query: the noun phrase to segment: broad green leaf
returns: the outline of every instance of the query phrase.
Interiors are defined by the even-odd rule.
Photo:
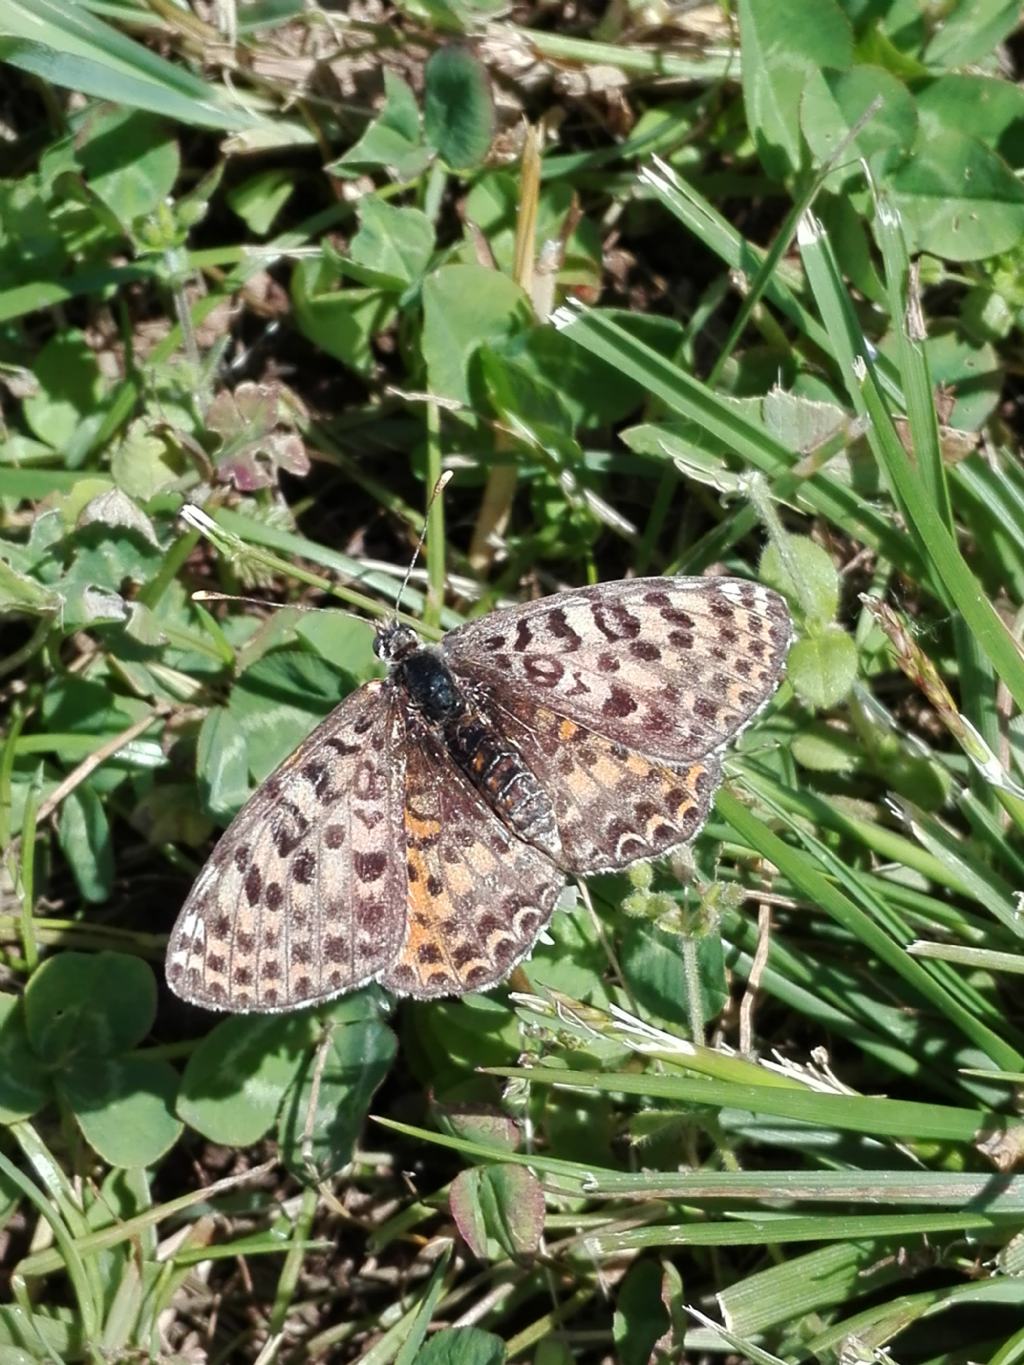
[[[957,131],[946,131],[919,144],[913,156],[893,174],[890,184],[892,196],[902,216],[911,254],[926,252],[955,261],[975,261],[1012,249],[1024,238],[1024,188],[1000,157],[978,141]]]
[[[624,977],[636,1002],[659,1019],[675,1024],[687,1024],[689,1020],[687,973],[684,963],[682,941],[678,935],[663,931],[647,920],[631,919],[625,924],[619,954]],[[700,1009],[705,1020],[712,1020],[719,1014],[727,998],[724,963],[721,942],[717,935],[705,935],[696,941],[698,970],[702,998]]]
[[[570,889],[559,900],[557,911],[548,925],[546,935],[552,942],[539,945],[521,967],[533,986],[562,992],[575,998],[585,998],[592,1003],[601,1004],[606,998],[603,976],[607,955],[592,918],[575,903],[575,892]]]
[[[798,694],[808,705],[818,709],[828,709],[836,705],[846,697],[857,675],[858,661],[856,645],[849,635],[839,627],[833,627],[813,636],[798,640],[791,649],[787,661],[787,676]]]
[[[168,1061],[140,1056],[109,1058],[81,1057],[58,1078],[58,1086],[73,1111],[86,1140],[105,1161],[116,1167],[143,1167],[155,1162],[175,1143],[183,1127],[173,1114],[178,1084],[178,1073]]]
[[[124,438],[115,448],[111,457],[111,471],[119,487],[131,497],[144,502],[158,493],[176,486],[187,473],[189,467],[180,450],[172,444],[168,435],[159,429],[153,430],[144,418],[133,422]]]
[[[456,170],[472,169],[481,164],[489,151],[494,132],[494,110],[488,75],[482,64],[464,47],[449,46],[438,49],[427,62],[424,75],[424,130],[426,138],[447,165]]]
[[[139,601],[127,602],[127,618],[124,624],[124,631],[127,638],[147,648],[160,646],[167,643],[167,636],[161,627],[155,614]],[[195,694],[195,684],[192,678],[169,668],[161,669],[159,665],[155,665],[148,673],[149,678],[159,677],[163,686],[159,689],[162,696],[171,695],[177,700],[184,699],[191,700]],[[173,684],[176,678],[180,683],[180,688],[176,691]]]
[[[419,112],[413,92],[403,79],[386,68],[384,73],[385,103],[381,113],[368,126],[356,144],[328,169],[337,175],[355,175],[365,169],[388,168],[401,180],[412,179],[419,175],[430,161],[431,151],[423,144]]]
[[[296,634],[322,659],[352,679],[362,681],[381,673],[381,665],[373,651],[374,630],[370,622],[342,612],[323,611],[312,613],[302,613],[296,625]]]
[[[90,190],[97,196],[127,232],[141,219],[155,212],[168,198],[178,176],[179,162],[177,143],[162,120],[139,110],[111,109],[87,120],[77,148],[77,159]]]
[[[532,327],[502,344],[495,344],[492,349],[504,356],[507,363],[521,371],[528,381],[556,385],[560,407],[569,415],[574,428],[602,427],[621,421],[642,407],[647,397],[645,390],[625,373],[574,344],[560,332],[550,327]],[[683,340],[683,330],[674,318],[618,313],[612,313],[634,334],[667,358],[676,355]]]
[[[825,550],[807,537],[786,534],[780,544],[773,540],[767,547],[760,563],[760,574],[765,583],[779,591],[792,603],[799,606],[808,621],[824,625],[834,620],[838,609],[840,585],[839,575],[831,558]]]
[[[109,825],[102,800],[91,785],[83,783],[69,793],[62,803],[58,828],[60,844],[81,895],[87,902],[100,903],[109,899],[113,889],[115,866]]]
[[[922,127],[928,138],[945,131],[954,131],[977,139],[1001,156],[1014,170],[1024,166],[1024,88],[1002,78],[952,73],[935,79],[916,92],[916,100]]]
[[[389,327],[396,313],[396,303],[393,291],[349,287],[337,288],[337,271],[322,259],[298,262],[292,274],[292,297],[297,324],[304,335],[328,354],[360,374],[371,374],[376,363],[372,347],[374,337]]]
[[[831,189],[837,190],[863,178],[862,161],[866,161],[874,175],[881,176],[902,162],[911,149],[918,130],[918,117],[915,101],[902,82],[880,67],[857,66],[848,71],[816,71],[810,75],[804,89],[801,107],[801,128],[819,166],[827,164],[871,106],[878,100],[880,106],[860,127],[852,141],[847,143],[841,161],[830,173],[826,182]]]
[[[186,1065],[177,1105],[178,1117],[212,1141],[242,1147],[259,1140],[272,1128],[284,1096],[309,1055],[315,1035],[316,1019],[308,1013],[281,1016],[235,1016],[219,1021],[201,1041]]]
[[[279,213],[295,191],[296,184],[294,175],[285,168],[274,167],[257,173],[228,190],[225,197],[231,208],[257,236],[265,236],[270,230]]]
[[[65,595],[60,614],[60,625],[66,635],[85,627],[95,627],[120,624],[126,621],[129,613],[127,604],[119,594],[106,590],[85,578],[74,578],[65,583]]]
[[[649,1365],[660,1358],[654,1347],[670,1327],[669,1314],[662,1300],[662,1270],[658,1262],[644,1259],[634,1263],[619,1286],[613,1319],[613,1335],[616,1345],[616,1356],[621,1365]]]
[[[0,991],[0,1123],[9,1124],[29,1117],[44,1105],[50,1094],[47,1079],[29,1043],[21,998]]]
[[[83,1057],[101,1058],[114,1055],[136,1046],[149,1032],[156,1010],[156,985],[151,967],[139,958],[111,951],[91,953],[64,951],[48,959],[32,976],[25,991],[25,1012],[28,1035],[33,1049],[48,1066],[74,1068]]]
[[[980,342],[964,331],[935,328],[925,340],[924,347],[933,386],[945,386],[953,392],[954,398],[952,408],[945,420],[951,426],[963,431],[980,431],[997,410],[1003,388],[1004,371],[995,347],[986,342]]]
[[[48,688],[42,702],[42,712],[48,733],[70,732],[77,735],[94,735],[98,740],[118,734],[143,715],[148,708],[140,699],[118,697],[102,684],[72,675],[54,680]]]
[[[126,582],[141,584],[148,582],[157,570],[162,560],[162,554],[142,525],[111,524],[118,505],[124,512],[124,502],[130,502],[120,490],[114,489],[108,492],[118,498],[118,504],[102,503],[97,513],[111,520],[94,519],[76,529],[71,539],[74,550],[74,560],[62,584],[69,595],[73,585],[87,584],[112,594],[120,594]],[[87,503],[87,508],[94,509],[99,498]]]
[[[416,1357],[417,1365],[503,1365],[507,1358],[505,1343],[498,1336],[474,1327],[442,1328],[429,1337],[418,1350]]]
[[[85,471],[78,473],[63,495],[51,500],[57,503],[56,514],[63,532],[68,533],[73,532],[84,509],[93,499],[116,487],[114,481],[106,475]],[[44,533],[45,540],[51,545],[57,543],[52,531],[48,528]],[[42,519],[47,523],[51,516],[47,512]]]
[[[36,178],[31,176],[20,179],[4,181],[0,186],[0,289],[16,286],[29,274],[34,278],[45,279],[59,276],[63,273],[69,250],[62,233],[51,215],[50,203]]]
[[[843,429],[849,419],[844,409],[834,402],[816,400],[775,387],[762,400],[761,409],[766,428],[780,441],[794,450],[805,453],[815,450],[826,441]]]
[[[455,399],[472,406],[471,366],[477,349],[485,342],[501,342],[518,333],[531,324],[533,316],[531,307],[522,289],[507,277],[479,265],[447,265],[428,277],[423,286],[424,327],[422,345],[431,391],[440,396]]]
[[[227,822],[235,815],[250,794],[248,750],[242,728],[229,710],[223,707],[213,707],[207,714],[200,729],[197,748],[197,774],[204,793],[204,807],[220,820]]]
[[[742,61],[744,101],[748,123],[756,142],[759,156],[768,174],[781,179],[800,170],[805,159],[800,130],[800,100],[808,76],[823,67],[845,72],[852,63],[852,31],[848,20],[834,0],[739,0],[738,7]]]
[[[62,603],[59,593],[38,583],[34,578],[19,572],[0,557],[0,611],[43,616],[55,612]]]
[[[432,224],[423,212],[413,207],[395,207],[374,194],[364,198],[360,204],[360,226],[350,245],[350,261],[360,270],[360,279],[363,284],[402,290],[421,277],[426,269],[434,250],[435,236]]]
[[[244,736],[250,769],[257,782],[261,781],[286,758],[321,719],[343,699],[353,683],[315,655],[297,651],[279,651],[261,658],[242,674],[231,693],[228,710]]]
[[[119,487],[113,487],[96,494],[82,509],[77,520],[78,527],[82,528],[94,525],[101,525],[115,531],[123,530],[135,533],[155,548],[160,548],[152,520],[141,510],[132,498]]]
[[[381,1015],[378,994],[372,991],[346,998],[341,1022],[331,1024],[328,1012],[326,1026],[331,1030],[325,1062],[321,1071],[315,1109],[310,1115],[315,1061],[313,1054],[308,1055],[302,1082],[289,1097],[280,1135],[285,1160],[299,1178],[330,1177],[348,1164],[374,1093],[391,1068],[397,1049],[397,1039]],[[359,1009],[365,1014],[361,1019],[350,1017]],[[307,1156],[312,1160],[314,1171],[307,1170]],[[305,1133],[310,1132],[308,1147],[305,1142]]]
[[[507,359],[503,352],[484,344],[478,351],[481,373],[491,405],[500,418],[514,425],[516,429],[555,430],[571,438],[571,422],[557,384],[557,370],[550,371],[548,378],[543,378]]]
[[[473,994],[456,1001],[440,1000],[425,1006],[406,1005],[401,1016],[403,1057],[424,1087],[432,1087],[434,1092],[443,1096],[449,1087],[463,1080],[478,1066],[510,1064],[520,1052],[521,1032],[514,1013],[501,1001],[492,996]]]
[[[814,772],[850,774],[863,766],[865,756],[861,742],[853,735],[845,731],[832,729],[823,725],[807,726],[801,733],[792,736],[790,751],[798,764]]]
[[[81,334],[72,330],[64,330],[54,335],[34,356],[33,370],[39,389],[23,400],[23,412],[30,429],[47,445],[62,452],[71,466],[80,463],[101,420],[104,397],[104,386],[96,357]]]

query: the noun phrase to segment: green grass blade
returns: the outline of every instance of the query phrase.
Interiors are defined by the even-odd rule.
[[[866,436],[915,538],[933,589],[959,611],[1019,707],[1024,709],[1024,656],[966,563],[900,441],[874,375],[869,350],[855,321],[837,266],[820,223],[807,214],[798,235],[809,281],[833,340],[847,389],[855,409],[872,422]]]
[[[991,1030],[949,995],[948,991],[907,954],[905,949],[835,885],[828,881],[819,869],[820,865],[832,866],[835,861],[825,846],[796,826],[793,832],[813,849],[819,862],[817,866],[802,852],[785,843],[770,831],[730,792],[719,792],[716,806],[745,842],[775,864],[803,894],[845,926],[873,952],[943,1013],[967,1037],[987,1055],[996,1067],[1017,1070],[1024,1062],[1024,1055]]]
[[[792,453],[766,430],[751,421],[744,413],[630,334],[613,319],[596,310],[579,313],[565,308],[554,315],[553,321],[575,342],[625,373],[680,416],[700,424],[748,464],[773,480],[789,472],[793,462]],[[920,561],[910,553],[906,538],[865,499],[821,471],[800,484],[800,498],[817,512],[844,527],[912,575],[920,572]]]

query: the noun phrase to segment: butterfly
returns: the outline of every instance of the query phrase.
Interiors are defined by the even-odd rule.
[[[321,1002],[375,980],[393,993],[424,999],[490,989],[533,949],[569,877],[624,868],[688,844],[704,822],[722,774],[723,749],[767,703],[779,682],[793,631],[781,596],[756,583],[729,577],[618,580],[499,610],[451,631],[439,646],[423,645],[413,630],[393,620],[378,627],[373,648],[389,672],[347,696],[255,792],[224,832],[181,909],[167,945],[167,980],[175,992],[195,1004],[219,1010],[275,1012]]]

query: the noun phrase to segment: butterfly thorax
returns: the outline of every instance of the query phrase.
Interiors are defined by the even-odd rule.
[[[442,725],[460,711],[466,702],[448,666],[438,651],[428,647],[420,646],[400,659],[392,668],[392,676],[404,689],[410,700],[426,720],[436,725]]]
[[[390,662],[392,679],[402,690],[416,718],[426,724],[470,783],[482,794],[494,812],[519,836],[556,858],[561,848],[553,804],[515,744],[504,734],[488,713],[487,700],[479,688],[471,689],[455,675],[439,649],[420,645]]]

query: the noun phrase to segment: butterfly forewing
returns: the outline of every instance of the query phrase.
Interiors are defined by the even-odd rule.
[[[485,684],[529,696],[559,715],[653,759],[673,765],[701,757],[723,746],[753,717],[775,690],[791,636],[790,616],[781,598],[769,589],[742,579],[712,578],[640,579],[604,584],[558,595],[484,617],[447,635],[443,646],[453,668]]]
[[[517,838],[458,770],[443,745],[427,727],[410,714],[405,776],[405,840],[408,882],[408,936],[397,962],[381,977],[381,984],[397,993],[424,998],[488,989],[502,979],[529,951],[551,914],[566,877],[542,851]]]
[[[347,698],[260,787],[225,832],[195,884],[172,931],[167,958],[168,982],[180,996],[209,1008],[261,1012],[292,1008],[329,998],[377,976],[398,957],[405,935],[403,716],[388,685],[374,681]]]

